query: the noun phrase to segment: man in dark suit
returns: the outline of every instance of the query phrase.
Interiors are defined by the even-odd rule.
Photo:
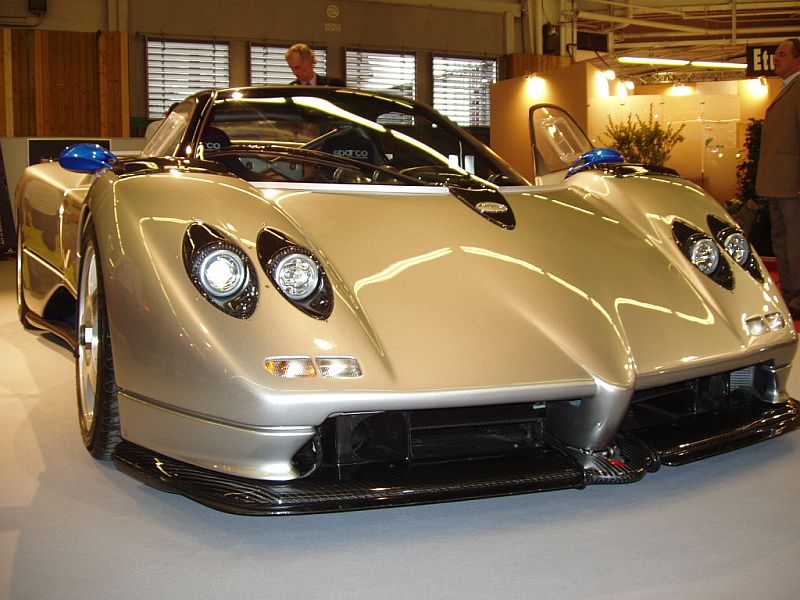
[[[296,78],[290,85],[344,86],[346,84],[341,80],[316,74],[315,69],[316,59],[314,51],[307,45],[302,43],[298,43],[290,47],[285,54],[286,61]]]
[[[784,80],[780,91],[767,109],[762,129],[756,188],[758,195],[767,198],[770,212],[773,246],[777,262],[782,293],[795,320],[800,319],[800,39],[792,38],[781,43],[776,51],[774,59],[775,73]]]

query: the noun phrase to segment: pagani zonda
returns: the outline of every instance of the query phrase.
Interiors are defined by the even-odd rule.
[[[75,348],[79,426],[88,451],[149,484],[225,511],[248,514],[319,512],[440,501],[634,481],[663,464],[676,465],[770,438],[799,426],[798,407],[784,389],[797,338],[786,307],[760,259],[727,213],[698,187],[668,171],[622,163],[616,154],[594,149],[578,159],[570,153],[564,117],[544,106],[534,150],[557,176],[550,185],[532,186],[477,140],[430,109],[410,100],[357,90],[296,87],[213,90],[193,95],[171,112],[138,157],[120,158],[99,147],[69,147],[59,160],[27,168],[18,188],[18,312],[23,325],[55,332]]]

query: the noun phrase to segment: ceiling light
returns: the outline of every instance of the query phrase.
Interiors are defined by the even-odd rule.
[[[666,94],[672,96],[684,96],[693,95],[694,91],[692,87],[679,82],[677,82],[670,88],[666,89]]]
[[[617,58],[618,62],[626,64],[640,64],[666,66],[685,66],[691,62],[687,60],[669,59],[665,58],[649,57],[622,56]]]
[[[734,63],[711,61],[693,60],[689,65],[696,67],[727,69],[743,70],[747,68],[747,63]]]
[[[526,88],[529,96],[539,99],[543,96],[546,88],[546,84],[544,79],[534,74],[526,76]]]

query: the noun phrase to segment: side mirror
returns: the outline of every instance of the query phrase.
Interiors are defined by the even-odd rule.
[[[624,163],[625,160],[622,154],[616,150],[609,148],[596,148],[584,153],[575,161],[567,172],[565,179],[574,174],[590,168],[596,165],[610,163]]]
[[[59,163],[61,167],[67,170],[75,172],[92,174],[104,169],[110,168],[117,159],[115,155],[105,148],[97,144],[81,143],[66,148],[62,151],[59,157]]]

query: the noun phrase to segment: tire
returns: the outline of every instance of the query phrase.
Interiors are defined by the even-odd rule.
[[[23,263],[24,249],[23,236],[21,226],[17,231],[16,273],[16,295],[19,321],[25,329],[32,330],[38,329],[26,318],[29,312],[25,299],[23,283],[23,275],[24,267]]]
[[[76,381],[79,424],[84,445],[91,455],[98,459],[108,460],[121,440],[119,413],[110,334],[104,293],[101,266],[94,229],[90,221],[83,238],[78,290],[77,309]]]

